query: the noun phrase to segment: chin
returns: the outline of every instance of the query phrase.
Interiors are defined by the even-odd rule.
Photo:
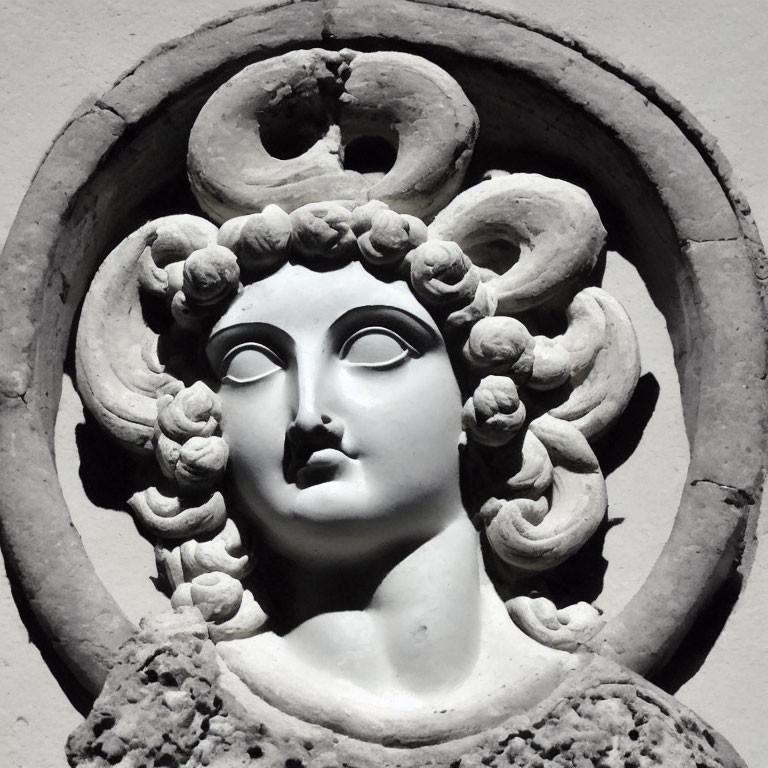
[[[355,521],[364,521],[376,516],[377,512],[373,510],[368,502],[368,491],[352,480],[338,479],[319,483],[300,489],[296,489],[287,516],[298,521],[302,520],[322,526],[345,525],[353,525]]]
[[[336,480],[316,484],[300,490],[293,487],[290,500],[284,498],[285,504],[273,505],[268,512],[267,505],[261,505],[255,517],[271,548],[283,556],[309,566],[346,566],[383,556],[395,549],[412,545],[413,541],[424,537],[405,522],[418,519],[409,508],[382,507],[381,497],[351,480]]]

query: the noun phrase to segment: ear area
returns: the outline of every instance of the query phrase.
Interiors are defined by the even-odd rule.
[[[106,431],[127,448],[135,452],[152,452],[158,397],[164,394],[176,394],[183,386],[181,382],[165,372],[157,353],[158,335],[149,328],[142,314],[140,295],[142,290],[159,295],[175,292],[174,277],[165,267],[184,260],[190,253],[216,241],[218,229],[208,221],[195,216],[177,215],[151,221],[121,242],[108,256],[93,279],[83,306],[76,342],[76,367],[78,388],[85,404]]]

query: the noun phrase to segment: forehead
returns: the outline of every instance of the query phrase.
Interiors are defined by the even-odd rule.
[[[432,328],[437,328],[427,310],[421,305],[403,279],[385,283],[372,275],[356,260],[337,270],[318,272],[301,265],[287,263],[277,272],[257,282],[247,285],[211,330],[211,335],[232,326],[248,323],[264,323],[281,328],[292,336],[304,329],[320,330],[329,328],[336,320],[350,310],[367,306],[386,306],[403,310],[421,319]]]

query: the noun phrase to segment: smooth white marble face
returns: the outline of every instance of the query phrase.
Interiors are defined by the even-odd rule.
[[[241,509],[259,528],[276,551],[307,565],[350,565],[428,540],[463,512],[459,490],[460,394],[442,337],[426,309],[417,301],[404,281],[382,282],[367,272],[358,261],[336,270],[321,272],[288,263],[276,273],[246,287],[215,326],[208,342],[208,357],[221,382],[223,435],[230,447],[230,465]]]

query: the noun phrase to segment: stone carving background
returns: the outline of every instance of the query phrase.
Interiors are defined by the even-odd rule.
[[[87,2],[71,5],[67,17],[51,3],[34,2],[3,10],[0,22],[9,77],[0,91],[3,120],[0,147],[6,178],[1,201],[0,238],[4,238],[37,159],[85,93],[104,91],[121,71],[132,64],[154,44],[189,31],[225,10],[220,4],[197,2],[189,4],[171,3],[162,10],[151,10],[147,3],[134,4],[129,11],[106,7],[95,12]],[[654,78],[683,101],[720,140],[738,175],[744,174],[743,190],[754,206],[759,225],[768,231],[768,193],[760,188],[768,160],[757,156],[758,127],[767,115],[760,111],[762,81],[749,75],[751,65],[763,63],[752,58],[766,46],[757,2],[740,17],[722,17],[726,10],[702,12],[700,4],[682,4],[673,11],[659,2],[624,11],[605,4],[576,4],[567,10],[554,0],[550,3],[515,3],[520,12],[531,12],[537,20],[569,31]],[[760,693],[768,676],[768,660],[758,652],[765,644],[754,628],[766,625],[766,609],[760,606],[768,580],[767,568],[758,557],[746,592],[717,644],[697,676],[681,690],[680,698],[717,726],[750,763],[757,765],[766,745],[760,743]],[[0,600],[0,611],[12,619],[0,643],[0,665],[8,664],[8,690],[2,690],[0,733],[12,733],[8,765],[62,765],[61,743],[78,718],[50,677],[33,647],[25,647],[25,634],[6,590]],[[44,738],[35,740],[39,753],[32,753],[32,732],[38,730]],[[754,125],[750,142],[747,126]]]

